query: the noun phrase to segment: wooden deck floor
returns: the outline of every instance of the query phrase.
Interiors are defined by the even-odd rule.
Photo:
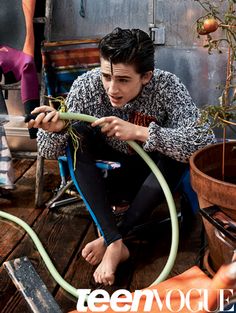
[[[94,289],[100,287],[111,292],[117,289],[126,288],[132,291],[146,287],[155,280],[166,262],[170,246],[170,228],[155,226],[150,237],[142,240],[142,236],[137,239],[130,241],[131,259],[119,267],[116,280],[113,287],[106,288],[95,285],[92,276],[95,269],[81,258],[81,250],[85,244],[96,237],[95,230],[90,218],[82,202],[66,207],[55,210],[39,209],[34,209],[34,197],[36,160],[19,160],[15,159],[14,164],[16,179],[16,188],[7,195],[2,195],[0,199],[0,208],[4,211],[16,215],[25,221],[35,230],[60,274],[71,284],[76,288],[89,288]],[[15,287],[3,266],[3,262],[23,256],[27,256],[63,311],[67,312],[76,308],[76,300],[61,289],[50,275],[33,243],[27,234],[19,227],[10,222],[0,219],[0,313],[24,313],[31,312],[22,296]],[[170,276],[175,276],[199,262],[201,222],[197,216],[191,227],[191,232],[181,229],[180,244],[177,260]],[[45,201],[50,198],[55,187],[59,185],[58,164],[54,161],[46,161],[45,168],[45,182],[44,195]]]

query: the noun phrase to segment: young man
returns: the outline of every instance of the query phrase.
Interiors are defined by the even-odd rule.
[[[151,39],[146,33],[138,29],[131,30],[117,28],[112,32],[105,36],[100,43],[101,68],[93,70],[77,78],[73,84],[66,100],[68,111],[92,115],[98,118],[95,122],[90,125],[86,123],[77,122],[72,125],[79,138],[79,147],[76,152],[76,167],[74,171],[77,186],[102,236],[86,245],[82,252],[83,257],[90,263],[98,266],[94,273],[95,281],[106,285],[114,283],[116,269],[119,264],[129,258],[129,251],[123,239],[132,228],[149,215],[152,211],[164,198],[162,190],[154,175],[140,157],[135,154],[125,141],[135,139],[151,157],[162,172],[172,190],[174,190],[187,166],[189,158],[194,151],[214,141],[214,136],[207,126],[198,124],[199,112],[185,87],[175,75],[154,68],[154,47]],[[57,111],[46,106],[34,109],[33,113],[43,112],[34,121],[30,121],[29,127],[41,128],[38,134],[38,145],[39,153],[47,158],[56,158],[65,152],[65,148],[69,144],[71,157],[74,157],[74,149],[64,121],[60,120]],[[96,159],[112,160],[121,162],[121,168],[111,171],[105,180],[95,164]],[[113,204],[125,199],[130,204],[122,222],[118,226],[115,222],[111,208]],[[45,116],[44,111],[52,111]]]

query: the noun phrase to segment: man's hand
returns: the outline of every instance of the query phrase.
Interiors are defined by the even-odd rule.
[[[44,130],[51,132],[59,132],[63,129],[65,125],[65,121],[59,119],[59,112],[53,108],[49,106],[41,106],[36,108],[31,112],[32,114],[39,113],[40,113],[36,118],[35,120],[30,120],[28,124],[28,128],[41,128]]]
[[[137,140],[143,142],[147,141],[148,135],[148,128],[131,123],[114,116],[110,116],[108,117],[103,117],[97,120],[91,124],[94,128],[96,126],[101,126],[101,131],[107,135],[109,137],[114,137],[120,140],[126,141],[129,140]]]

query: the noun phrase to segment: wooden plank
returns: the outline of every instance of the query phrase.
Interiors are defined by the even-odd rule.
[[[28,176],[33,176],[32,171],[34,172],[35,163],[29,160],[15,160],[13,164],[16,171],[17,177],[18,177],[15,190],[12,190],[7,198],[0,198],[0,204],[1,210],[13,215],[15,215],[23,220],[31,226],[42,212],[33,209],[33,198],[34,196],[32,182],[31,178],[27,179]],[[7,257],[22,239],[25,235],[25,231],[16,225],[4,219],[3,218],[0,222],[0,264],[5,261]],[[31,173],[30,175],[27,171]]]
[[[25,207],[29,206],[34,207],[36,176],[36,170],[37,164],[35,160],[31,167],[25,172],[23,176],[21,176],[17,182],[16,191],[12,192],[12,199],[16,198],[20,199],[20,203],[24,203]],[[57,160],[46,160],[45,162],[43,179],[44,183],[44,189],[41,196],[44,203],[53,195],[53,191],[59,186],[60,182],[60,178]],[[21,197],[18,196],[20,192]]]
[[[170,247],[170,240],[171,232],[170,223],[168,222],[169,214],[166,204],[162,204],[157,207],[153,212],[149,223],[144,224],[143,226],[137,234],[140,240],[140,244],[137,250],[136,254],[136,258],[134,261],[134,272],[129,287],[130,291],[132,291],[145,288],[151,284],[158,276],[163,268],[166,262],[169,253]]]
[[[12,153],[11,153],[13,158],[26,159],[34,159],[34,161],[37,157],[38,153],[34,151],[12,151]]]
[[[35,230],[57,269],[59,273],[63,276],[66,272],[71,259],[72,258],[90,223],[90,220],[79,217],[60,214],[55,213],[44,210],[40,217],[38,219],[34,227]],[[11,255],[10,255],[8,259],[14,259],[26,255],[31,260],[40,276],[43,280],[51,293],[52,293],[58,288],[56,283],[47,270],[42,260],[28,236],[26,236],[23,241],[19,244]],[[5,290],[0,290],[0,311],[4,309],[8,313],[7,302],[11,301],[11,313],[20,312],[28,312],[24,304],[23,300],[19,300],[16,293],[12,294],[12,284],[3,272],[4,271],[0,270],[0,280],[5,281],[4,285],[0,285]],[[1,297],[3,293],[6,295]]]
[[[27,162],[23,162],[23,165],[27,164],[23,170],[22,161],[15,161],[16,168],[20,168],[19,175],[19,179],[16,185],[17,188],[11,192],[11,197],[6,202],[6,199],[0,199],[1,208],[9,213],[14,214],[26,221],[28,224],[32,224],[42,213],[42,211],[33,209],[34,197],[34,190],[35,162],[29,170],[25,172],[26,168],[29,166],[28,159]],[[6,312],[13,312],[16,306],[20,312],[25,312],[25,305],[15,292],[15,289],[4,272],[1,271],[0,276],[0,311],[6,310]],[[22,239],[25,233],[20,228],[15,225],[1,221],[0,226],[1,232],[0,237],[1,257],[1,261],[4,261],[11,252],[10,258],[14,253],[12,251]],[[45,187],[47,188],[53,186],[52,182],[55,182],[55,177],[58,176],[58,168],[57,161],[46,162],[45,171]],[[24,239],[24,242],[28,241],[28,245],[32,246],[30,239]],[[51,195],[51,189],[46,191],[47,195]],[[9,300],[12,296],[14,297],[14,301]],[[23,254],[19,253],[19,257]],[[24,173],[24,176],[20,176]],[[79,240],[79,235],[77,239]]]
[[[27,303],[32,312],[39,313],[62,313],[60,308],[52,296],[49,292],[46,286],[41,279],[35,270],[32,264],[27,257],[20,258],[5,262],[4,266],[15,285],[18,290],[20,291]]]
[[[8,221],[4,219],[0,219],[0,265],[6,260],[8,256],[12,251],[19,243],[23,238],[25,235],[25,231],[21,228],[13,223]],[[7,213],[15,215],[19,217],[24,220],[27,224],[32,225],[35,221],[42,213],[42,211],[30,209],[23,209],[19,212],[18,208],[3,209],[3,211],[7,211]]]
[[[34,199],[35,177],[35,165],[36,167],[35,161],[32,166],[30,166],[27,170],[26,168],[22,166],[22,170],[18,173],[19,177],[17,180],[15,189],[10,191],[8,198],[5,199],[3,198],[0,199],[1,208],[7,209],[10,208],[18,208],[20,213],[20,209],[34,208]],[[21,162],[17,167],[22,165]],[[30,165],[28,164],[28,162],[26,166]]]
[[[95,268],[88,263],[84,259],[81,255],[81,251],[84,246],[89,242],[96,238],[95,233],[94,225],[91,225],[73,259],[71,263],[65,276],[66,281],[67,281],[76,288],[89,288],[94,289],[95,284],[94,284],[92,276]],[[63,309],[66,312],[75,308],[76,306],[77,300],[65,293],[65,292],[61,287],[57,292],[55,296],[56,301]]]
[[[45,41],[44,43],[44,47],[58,47],[70,45],[74,45],[90,43],[99,43],[100,39],[98,38],[93,38],[89,39],[78,39],[72,40],[54,41]]]
[[[13,159],[13,166],[14,170],[15,180],[16,181],[30,168],[35,161],[36,160],[28,159]]]
[[[137,253],[135,266],[134,271],[130,285],[130,291],[134,291],[148,287],[158,276],[166,263],[169,251],[170,245],[170,241],[166,232],[164,236],[165,239],[163,241],[163,235],[155,238],[155,241],[147,241],[140,244],[140,247]]]
[[[104,286],[99,286],[94,283],[93,278],[94,267],[87,263],[81,256],[81,251],[85,244],[95,238],[95,233],[92,225],[87,232],[91,221],[86,210],[75,203],[72,210],[65,208],[52,212],[33,209],[35,178],[35,163],[28,171],[21,170],[19,162],[19,179],[17,183],[17,189],[11,192],[11,199],[0,199],[0,208],[8,212],[15,214],[31,224],[35,224],[34,228],[39,235],[47,250],[55,262],[58,270],[75,288],[89,288],[94,289],[99,287],[105,290]],[[146,287],[158,276],[166,261],[170,247],[169,241],[171,232],[170,228],[164,228],[159,233],[154,233],[149,241],[139,242],[131,242],[131,260],[119,268],[117,273],[118,279],[112,289],[106,288],[110,293],[121,286],[132,291]],[[6,223],[0,220],[0,260],[13,259],[27,254],[40,276],[54,296],[65,313],[76,308],[76,300],[64,291],[53,281],[28,236],[24,236],[24,232],[17,227],[10,223]],[[197,221],[189,234],[182,234],[180,241],[180,247],[174,269],[171,273],[172,276],[192,266],[198,256],[200,237]],[[25,313],[30,312],[24,301],[7,274],[1,267],[0,272],[0,313]],[[57,161],[46,161],[44,174],[45,182],[44,199],[51,196],[53,187],[58,186],[56,181],[59,177],[57,169]],[[22,167],[28,163],[22,163]],[[161,215],[159,210],[157,216]]]
[[[35,191],[35,207],[37,208],[43,205],[43,196],[44,178],[44,167],[45,161],[43,156],[38,155],[37,160],[36,172]]]
[[[139,262],[134,272],[130,287],[131,291],[148,287],[158,276],[166,264],[167,258],[169,254],[171,242],[171,227],[167,225],[165,227],[156,231],[155,237],[144,245],[140,251],[140,256],[138,256]],[[182,273],[189,268],[197,264],[201,242],[201,223],[199,217],[196,215],[191,228],[187,233],[184,229],[180,228],[180,236],[178,254],[173,268],[168,277],[172,277]]]
[[[6,210],[11,208],[15,208],[16,212],[21,212],[21,210],[29,208],[34,209],[35,185],[35,180],[36,162],[29,160],[13,160],[13,164],[16,178],[16,188],[13,190],[9,190],[5,196],[0,198],[0,205],[1,209]],[[45,173],[44,177],[45,185],[45,189],[43,193],[45,200],[52,196],[54,189],[59,185],[60,181],[58,170],[58,166],[57,161],[50,161],[45,163]]]
[[[1,210],[6,211],[6,212],[17,216],[21,218],[31,226],[37,218],[41,215],[42,211],[35,211],[33,208],[34,188],[32,184],[32,179],[27,179],[27,173],[33,163],[33,169],[35,161],[29,160],[22,160],[14,159],[13,162],[16,178],[16,189],[11,191],[9,196],[7,199],[1,198],[0,203]],[[0,245],[1,249],[0,258],[1,263],[7,259],[8,255],[10,255],[14,249],[25,236],[25,232],[21,228],[10,222],[6,222],[5,220],[0,220]],[[0,311],[3,312],[2,308],[6,305],[8,312],[12,311],[11,303],[8,302],[9,298],[15,293],[15,287],[9,280],[9,278],[5,271],[3,271],[1,266],[0,283]],[[20,301],[19,295],[15,301]]]
[[[61,180],[59,172],[58,161],[56,160],[44,160],[43,182],[42,199],[39,200],[43,202],[41,203],[46,203],[53,195],[54,190],[60,186]],[[36,169],[35,172],[36,174]]]
[[[12,255],[14,250],[24,237],[26,233],[22,229],[11,222],[7,222],[3,219],[0,223],[0,228],[1,232],[0,236],[1,258],[0,256],[1,263],[6,260],[9,255]],[[7,311],[11,313],[12,309],[11,305],[8,301],[15,292],[15,288],[5,271],[3,271],[1,266],[0,271],[0,312],[3,312],[4,305],[6,305]],[[35,220],[43,211],[28,209],[22,211],[20,215],[18,211],[18,217],[19,215],[22,219],[22,215],[24,221],[28,222],[28,224],[32,224]],[[15,213],[16,216],[17,214],[15,207],[7,210],[8,213]],[[17,295],[17,303],[21,300]]]

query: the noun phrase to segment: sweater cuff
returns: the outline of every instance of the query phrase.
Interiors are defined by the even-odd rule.
[[[149,135],[147,140],[146,141],[143,145],[143,149],[146,151],[151,152],[155,150],[156,150],[157,135],[158,131],[160,128],[155,122],[151,122],[149,125],[148,130]]]

